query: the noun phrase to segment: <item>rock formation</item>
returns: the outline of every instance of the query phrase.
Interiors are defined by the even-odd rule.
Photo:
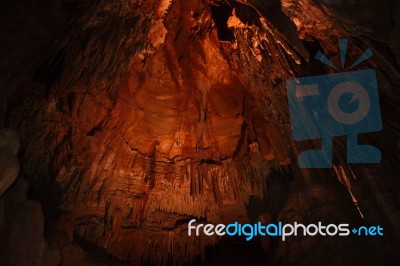
[[[3,29],[10,41],[1,52],[6,55],[1,65],[5,70],[1,85],[8,90],[6,124],[17,132],[22,140],[21,173],[30,182],[29,198],[41,203],[44,215],[40,215],[36,201],[23,215],[42,233],[46,224],[46,240],[36,239],[40,249],[37,259],[47,265],[182,265],[186,264],[295,265],[370,265],[395,263],[394,246],[400,239],[399,172],[399,96],[396,90],[400,82],[399,67],[399,5],[394,0],[354,2],[350,1],[298,0],[175,0],[127,1],[123,0],[79,1],[44,1],[43,8],[21,0],[3,4],[15,16],[2,18],[8,23],[20,25],[17,32],[11,27]],[[320,145],[315,141],[294,142],[291,133],[285,82],[289,78],[332,73],[330,69],[312,58],[320,49],[336,63],[340,62],[337,44],[338,38],[348,38],[352,44],[348,56],[351,63],[369,46],[375,57],[359,68],[375,68],[378,72],[384,131],[365,135],[362,139],[379,147],[384,157],[379,165],[349,165],[343,160],[346,146],[343,139],[335,140],[335,168],[324,170],[298,169],[297,158],[300,152]],[[328,223],[381,224],[389,235],[384,238],[365,241],[354,238],[302,238],[282,243],[272,238],[248,243],[244,241],[202,236],[194,238],[187,235],[187,222],[193,218],[208,223],[272,221],[309,223],[323,221]],[[28,225],[16,224],[6,229],[15,232]],[[19,18],[28,19],[30,23],[18,22]]]

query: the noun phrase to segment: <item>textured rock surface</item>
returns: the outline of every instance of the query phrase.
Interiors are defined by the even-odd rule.
[[[51,43],[36,41],[31,51],[42,51],[43,58],[19,55],[20,63],[13,60],[6,79],[10,104],[7,122],[20,134],[23,144],[22,171],[31,181],[33,198],[41,202],[48,224],[48,249],[39,249],[45,261],[63,265],[176,264],[188,263],[217,265],[223,263],[261,264],[266,261],[279,265],[344,265],[393,263],[391,245],[399,241],[400,202],[398,194],[399,137],[398,104],[400,100],[396,88],[399,83],[398,62],[398,4],[388,0],[383,2],[369,0],[360,13],[353,16],[356,5],[346,1],[258,1],[176,1],[89,1],[83,4],[72,1],[47,3],[62,14],[51,27],[39,19],[38,27],[57,40]],[[374,50],[374,59],[362,67],[378,68],[384,124],[384,132],[364,137],[383,151],[383,164],[375,166],[349,166],[343,162],[344,141],[337,142],[335,169],[331,171],[300,171],[294,163],[299,152],[319,143],[292,143],[284,81],[290,77],[322,74],[332,71],[311,59],[320,48],[336,63],[340,60],[337,49],[337,38],[349,37],[353,45],[348,57],[353,61],[369,46]],[[252,222],[258,220],[308,223],[317,221],[380,224],[393,235],[384,241],[376,240],[369,246],[356,239],[303,239],[278,243],[273,239],[264,239],[251,245],[238,241],[231,245],[222,239],[201,237],[189,238],[186,230],[187,222],[193,218],[211,223]],[[22,89],[17,80],[31,80],[35,80]],[[250,258],[241,258],[244,249],[255,254]],[[18,91],[28,95],[21,104],[18,100]],[[26,65],[22,74],[16,71],[21,63]],[[10,33],[13,37],[25,44],[24,39]],[[93,254],[105,259],[95,261]]]

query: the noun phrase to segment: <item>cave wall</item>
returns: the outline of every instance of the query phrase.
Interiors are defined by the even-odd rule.
[[[30,180],[32,198],[40,202],[51,229],[47,234],[50,249],[63,249],[68,241],[130,264],[180,264],[206,260],[218,265],[218,257],[206,248],[220,245],[221,239],[201,237],[193,239],[187,236],[187,221],[193,218],[214,223],[269,221],[381,223],[394,235],[383,240],[374,240],[370,246],[358,239],[302,239],[281,243],[268,239],[258,245],[263,247],[266,260],[276,264],[289,265],[383,263],[392,261],[392,244],[399,240],[398,157],[399,149],[398,94],[395,87],[399,84],[398,4],[393,1],[369,1],[362,4],[343,1],[199,1],[153,1],[51,2],[42,5],[51,7],[50,17],[40,15],[44,11],[36,6],[27,16],[17,3],[6,3],[19,17],[35,17],[40,34],[19,36],[10,29],[3,34],[13,36],[20,50],[7,47],[2,52],[12,51],[1,68],[7,69],[2,80],[7,102],[6,124],[19,132],[22,144],[21,158],[22,174]],[[292,142],[285,84],[287,78],[333,72],[312,59],[319,48],[336,63],[340,62],[337,45],[338,38],[349,38],[353,44],[348,56],[354,60],[369,46],[374,50],[374,58],[361,67],[377,68],[385,130],[365,137],[383,151],[383,163],[375,166],[349,166],[343,161],[344,141],[338,140],[334,170],[300,170],[296,163],[298,152],[319,145],[313,142],[298,143]],[[221,257],[227,258],[222,245]],[[74,252],[84,252],[74,245]]]

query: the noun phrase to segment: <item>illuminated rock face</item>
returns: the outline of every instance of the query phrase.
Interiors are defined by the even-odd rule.
[[[297,152],[316,144],[307,142],[298,146],[291,139],[289,118],[284,80],[297,76],[321,74],[328,71],[312,60],[313,53],[322,48],[337,61],[337,38],[357,36],[354,32],[358,28],[345,30],[333,18],[328,0],[317,4],[311,1],[227,1],[195,1],[177,0],[110,3],[105,1],[80,7],[87,12],[80,17],[72,17],[72,30],[56,44],[43,72],[37,94],[15,108],[9,122],[20,134],[23,145],[22,166],[24,175],[30,178],[33,197],[41,202],[54,234],[50,234],[50,247],[47,256],[62,252],[64,260],[72,254],[85,252],[69,242],[74,241],[90,250],[94,246],[118,259],[134,265],[149,263],[155,265],[188,263],[211,257],[217,264],[219,255],[206,253],[206,246],[218,246],[222,241],[214,237],[187,237],[187,222],[194,218],[208,223],[295,221],[359,222],[358,211],[347,191],[352,192],[371,222],[377,220],[376,210],[385,205],[382,212],[387,215],[390,209],[396,209],[395,200],[379,201],[382,192],[370,179],[373,174],[364,168],[336,168],[331,171],[299,171],[296,164]],[[261,258],[286,265],[310,264],[328,261],[359,263],[365,259],[350,260],[352,254],[359,254],[368,247],[358,241],[345,240],[301,239],[298,246],[292,242],[278,243],[266,239],[256,247],[265,251],[252,259],[256,262]],[[385,187],[397,187],[392,167],[374,170],[389,173],[381,185]],[[399,131],[390,131],[388,141],[381,148],[389,151]],[[395,71],[382,54],[376,63],[386,66],[384,71]],[[221,260],[237,258],[224,252],[230,248],[222,245]],[[385,219],[389,229],[399,216],[394,215]],[[378,203],[369,203],[369,191],[373,191]],[[84,266],[88,259],[83,255],[75,259]],[[364,47],[355,47],[349,54],[356,56]],[[309,248],[316,255],[308,260]],[[341,251],[331,255],[332,246]]]

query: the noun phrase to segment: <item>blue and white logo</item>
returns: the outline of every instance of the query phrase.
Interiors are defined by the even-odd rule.
[[[299,78],[287,80],[286,84],[291,120],[291,125],[293,137],[297,141],[321,139],[321,149],[305,151],[297,158],[300,168],[331,168],[333,153],[332,148],[333,136],[347,136],[347,163],[378,163],[382,160],[380,150],[373,146],[358,144],[358,134],[363,133],[382,131],[382,126],[376,72],[372,69]],[[342,38],[339,42],[343,70],[345,65],[347,45],[348,41]],[[314,58],[337,70],[336,66],[319,51]],[[372,52],[369,48],[350,68],[355,67],[372,56]]]

